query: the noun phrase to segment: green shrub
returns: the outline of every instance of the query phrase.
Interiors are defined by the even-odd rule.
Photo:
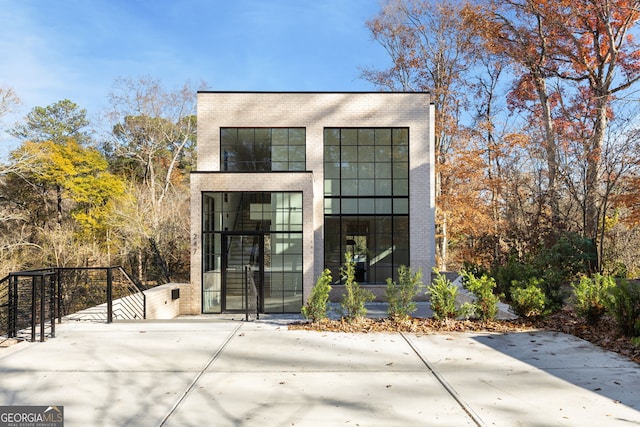
[[[497,315],[499,297],[492,292],[496,286],[495,279],[486,275],[482,275],[479,279],[472,274],[463,270],[461,274],[463,278],[463,283],[466,289],[473,293],[476,298],[469,308],[465,308],[472,313],[472,315],[482,321],[493,320]]]
[[[570,288],[569,284],[574,280],[574,276],[568,276],[565,272],[552,267],[550,267],[542,272],[543,281],[541,287],[544,292],[548,302],[548,306],[551,311],[557,311],[561,309],[570,295]]]
[[[538,278],[542,279],[539,286],[543,291],[547,300],[546,306],[549,311],[555,311],[561,309],[571,292],[570,284],[582,275],[589,274],[596,264],[597,258],[596,248],[592,240],[583,237],[575,233],[563,233],[552,243],[524,255],[511,255],[503,265],[496,265],[492,267],[492,275],[495,279],[497,284],[495,294],[504,294],[509,300],[512,296],[511,290],[514,285],[514,281],[519,283]],[[474,277],[480,277],[476,273]]]
[[[515,281],[516,282],[527,281],[537,275],[536,269],[533,264],[518,260],[515,256],[511,256],[504,265],[496,266],[492,269],[493,273],[492,275],[495,279],[496,283],[496,292],[505,294],[507,297],[511,297],[511,289]],[[475,277],[480,277],[482,275],[474,274]]]
[[[436,269],[434,268],[435,277],[427,289],[430,299],[430,305],[434,319],[444,319],[457,317],[459,313],[456,307],[456,302],[458,289],[455,285]]]
[[[537,253],[533,262],[537,271],[542,272],[544,280],[542,287],[552,309],[557,310],[561,308],[569,294],[569,284],[575,281],[578,277],[590,274],[597,263],[597,248],[591,239],[585,238],[576,233],[563,233],[557,242],[548,248],[543,248]]]
[[[640,337],[640,283],[636,282],[630,282],[623,279],[618,282],[616,286],[611,289],[612,298],[608,302],[607,308],[609,312],[615,319],[620,332],[624,335],[632,337]]]
[[[414,298],[421,292],[424,287],[422,280],[422,273],[420,269],[418,272],[413,273],[409,267],[403,265],[398,268],[398,281],[397,283],[388,277],[385,293],[388,303],[388,314],[390,318],[398,318],[403,319],[409,317],[417,308]]]
[[[345,294],[343,294],[343,299],[341,303],[342,315],[348,321],[352,321],[366,316],[367,310],[365,306],[367,302],[373,301],[375,297],[373,293],[367,289],[361,288],[355,279],[355,264],[351,253],[345,253],[345,265],[340,269],[342,280],[343,278],[345,289]]]
[[[533,278],[526,282],[513,282],[517,285],[511,288],[511,308],[514,313],[520,316],[528,319],[541,317],[547,314],[547,299],[544,292],[539,285],[543,280]]]
[[[607,306],[609,306],[612,298],[610,290],[616,286],[615,281],[612,276],[606,276],[596,273],[592,277],[582,276],[577,284],[572,284],[576,312],[581,316],[585,318],[589,324],[596,324],[605,313]]]
[[[490,271],[483,265],[479,263],[471,262],[464,259],[462,270],[471,273],[476,277],[481,277],[482,275],[486,275],[491,276]]]
[[[313,322],[326,318],[327,304],[331,288],[332,277],[329,269],[325,269],[320,276],[311,292],[310,296],[306,304],[302,309],[302,315],[307,319],[309,319]]]

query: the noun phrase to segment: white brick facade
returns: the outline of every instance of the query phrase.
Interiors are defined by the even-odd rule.
[[[199,92],[198,97],[198,152],[197,171],[191,175],[191,233],[192,245],[191,268],[192,296],[191,313],[200,313],[201,265],[201,193],[207,191],[303,191],[303,222],[304,256],[303,297],[307,298],[313,285],[323,268],[324,245],[323,158],[323,133],[325,128],[392,127],[405,127],[409,129],[409,159],[410,265],[415,271],[420,267],[427,276],[435,264],[434,214],[435,205],[434,176],[433,111],[429,93],[279,93]],[[306,172],[246,173],[220,173],[220,127],[301,127],[306,129]]]

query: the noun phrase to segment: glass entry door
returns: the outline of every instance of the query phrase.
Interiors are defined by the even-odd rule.
[[[257,308],[259,312],[263,312],[264,251],[264,235],[260,233],[246,234],[223,233],[224,250],[223,255],[223,311],[246,311],[247,305],[251,309]]]

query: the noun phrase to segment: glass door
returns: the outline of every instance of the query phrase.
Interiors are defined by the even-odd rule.
[[[248,303],[251,309],[257,306],[258,310],[262,312],[264,268],[264,236],[260,233],[246,234],[222,233],[223,241],[225,250],[223,252],[223,311],[245,311]]]

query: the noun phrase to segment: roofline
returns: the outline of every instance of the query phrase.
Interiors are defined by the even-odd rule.
[[[430,91],[403,91],[405,92],[397,91],[229,91],[207,90],[198,90],[197,93],[210,94],[430,94]]]

